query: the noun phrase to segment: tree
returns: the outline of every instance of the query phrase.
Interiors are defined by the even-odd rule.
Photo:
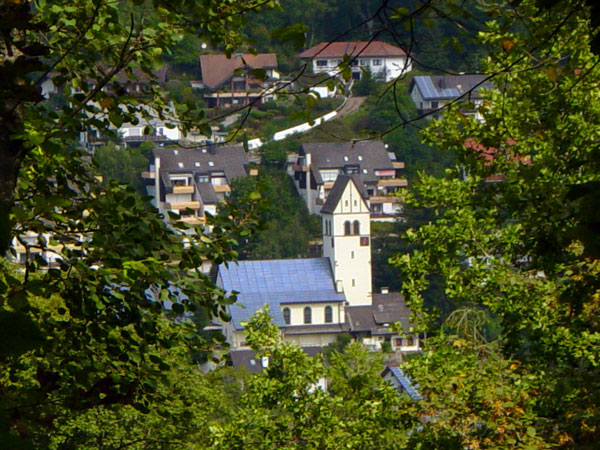
[[[493,50],[482,66],[498,88],[487,93],[479,109],[485,120],[481,122],[462,114],[460,105],[451,105],[441,121],[434,121],[424,135],[429,142],[454,153],[461,167],[449,172],[444,179],[421,175],[412,204],[432,209],[436,219],[406,234],[417,250],[395,258],[404,275],[403,291],[417,319],[428,320],[421,296],[431,274],[441,276],[447,296],[458,305],[470,305],[490,311],[501,324],[500,354],[492,360],[474,353],[478,370],[488,371],[494,377],[508,369],[513,374],[497,381],[497,390],[505,390],[513,377],[530,380],[522,385],[521,398],[527,398],[522,423],[530,423],[529,437],[540,436],[546,444],[572,448],[592,448],[600,437],[597,350],[600,337],[598,318],[598,234],[590,232],[598,223],[598,138],[600,119],[597,58],[589,49],[594,31],[590,26],[590,12],[584,2],[566,1],[547,9],[539,9],[534,2],[524,1],[514,8],[502,3],[487,6],[487,14],[497,17],[480,37]],[[491,417],[483,417],[473,402],[460,414],[489,425]],[[448,355],[443,360],[455,377],[469,370],[453,365],[456,357]],[[427,377],[414,365],[419,383]],[[462,447],[469,442],[464,434],[460,439]],[[442,401],[437,409],[441,415],[445,407]],[[460,384],[470,390],[474,384]],[[450,350],[439,350],[438,356]]]
[[[264,166],[260,166],[258,176],[234,180],[230,200],[230,204],[241,206],[249,194],[255,191],[259,192],[266,206],[259,214],[259,218],[264,224],[264,229],[240,242],[240,257],[244,259],[271,259],[307,256],[309,252],[309,240],[316,236],[320,236],[321,226],[319,217],[309,215],[304,201],[298,194],[289,176],[280,168]]]
[[[0,267],[0,329],[5,330],[0,358],[1,389],[0,394],[0,442],[10,448],[30,448],[34,436],[55,431],[54,420],[71,412],[127,405],[146,413],[157,397],[157,384],[168,382],[162,375],[169,368],[164,351],[183,341],[192,350],[201,348],[209,352],[221,345],[222,336],[215,336],[216,342],[201,339],[192,327],[183,322],[170,320],[167,328],[163,316],[174,318],[200,310],[207,316],[219,315],[226,320],[225,305],[234,301],[198,270],[205,259],[217,264],[237,258],[234,245],[258,225],[252,216],[257,203],[249,199],[240,209],[224,208],[222,215],[210,219],[211,233],[199,228],[184,239],[175,216],[167,227],[162,216],[132,189],[114,182],[101,184],[86,152],[78,147],[77,136],[91,127],[105,133],[125,122],[135,123],[151,109],[168,122],[173,118],[168,99],[155,81],[143,98],[127,90],[138,69],[150,76],[164,53],[182,39],[183,34],[190,31],[231,53],[241,42],[240,27],[247,11],[260,7],[259,1],[207,2],[169,1],[38,1],[34,2],[2,2],[0,9],[3,43],[0,52],[0,207],[0,252],[2,256],[15,238],[27,248],[23,274],[4,264]],[[183,126],[207,127],[193,104],[177,107]],[[39,85],[49,78],[62,92],[62,102],[46,102]],[[60,250],[53,266],[41,252]],[[125,74],[128,81],[118,81],[118,73]]]
[[[325,365],[321,358],[307,356],[298,346],[281,341],[277,326],[272,324],[267,310],[257,312],[245,326],[248,331],[248,342],[257,353],[257,357],[269,357],[268,368],[248,379],[246,392],[242,395],[239,408],[234,411],[233,420],[213,427],[212,449],[248,448],[267,449],[284,447],[296,449],[318,448],[323,449],[347,448],[352,449],[376,448],[381,449],[403,449],[410,424],[416,425],[416,421],[406,415],[408,401],[406,397],[399,397],[391,385],[384,381],[378,374],[382,367],[381,355],[371,354],[359,343],[349,344],[343,353],[332,352],[329,366]],[[331,389],[325,391],[316,385],[322,376],[332,380]]]

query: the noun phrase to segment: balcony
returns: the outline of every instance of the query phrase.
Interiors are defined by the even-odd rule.
[[[377,185],[378,188],[393,187],[405,187],[409,184],[408,183],[406,179],[379,179]]]
[[[198,225],[206,223],[204,217],[188,216],[181,216],[179,220],[190,225]]]
[[[194,192],[194,186],[177,185],[173,185],[173,193],[176,194],[193,194]]]
[[[231,192],[231,187],[227,184],[223,185],[213,185],[213,188],[216,193],[227,193]]]
[[[393,203],[398,203],[399,199],[397,197],[391,196],[371,196],[368,201],[372,204]]]
[[[179,210],[188,208],[193,209],[199,209],[200,207],[200,202],[198,201],[190,201],[186,202],[175,202],[165,203],[166,209],[175,210]]]

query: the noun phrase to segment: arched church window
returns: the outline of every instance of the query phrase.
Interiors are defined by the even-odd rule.
[[[360,235],[360,222],[357,220],[355,220],[353,224],[353,234],[356,235]]]
[[[307,324],[311,324],[312,322],[312,311],[310,307],[305,307],[304,310],[304,323]]]
[[[344,235],[349,236],[347,235],[351,235],[351,225],[350,221],[346,221],[344,224]]]
[[[333,314],[332,307],[330,306],[326,306],[325,309],[324,314],[325,312],[325,323],[332,323],[333,319]]]
[[[290,325],[291,321],[291,314],[290,309],[286,307],[286,308],[283,309],[283,318],[286,325]]]

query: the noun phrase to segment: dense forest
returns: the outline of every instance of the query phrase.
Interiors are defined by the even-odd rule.
[[[594,449],[600,438],[600,321],[598,216],[600,107],[597,12],[587,1],[453,2],[303,2],[138,0],[115,2],[89,0],[40,2],[6,2],[0,5],[3,41],[0,57],[0,252],[11,251],[13,243],[34,235],[24,267],[0,258],[0,443],[9,449],[232,449],[313,448],[394,449]],[[282,66],[296,71],[294,41],[303,38],[302,46],[337,38],[379,39],[400,43],[414,52],[422,70],[480,71],[489,75],[498,89],[488,92],[480,109],[484,122],[464,115],[459,106],[449,106],[441,119],[404,126],[400,115],[415,114],[402,79],[394,85],[365,87],[365,108],[336,127],[340,134],[368,130],[379,133],[400,157],[425,172],[412,174],[405,200],[410,222],[374,230],[374,251],[394,253],[390,277],[398,270],[398,287],[411,307],[417,331],[429,334],[421,353],[407,359],[401,368],[419,385],[417,398],[398,393],[379,376],[385,354],[369,352],[360,344],[341,341],[314,358],[281,338],[267,311],[257,312],[246,325],[248,342],[258,358],[269,357],[268,368],[254,375],[224,366],[204,375],[197,361],[226,361],[227,346],[221,333],[199,332],[212,316],[227,320],[226,306],[236,301],[197,269],[206,260],[219,264],[260,252],[266,257],[303,255],[317,225],[303,210],[279,164],[297,142],[266,147],[259,178],[241,182],[235,194],[208,223],[212,232],[181,235],[182,222],[169,227],[137,189],[129,167],[138,167],[149,148],[140,148],[121,158],[109,144],[94,159],[76,143],[82,129],[107,130],[144,112],[139,100],[120,89],[114,74],[139,68],[147,74],[167,60],[183,74],[203,45],[229,52],[251,47],[282,53]],[[185,107],[178,107],[184,124],[207,127],[206,111],[181,93]],[[65,99],[58,107],[42,98],[38,84],[52,71]],[[147,102],[159,112],[168,109],[172,99],[157,82],[150,86]],[[60,247],[60,261],[50,267],[39,251]],[[328,391],[314,387],[321,378],[328,379]],[[299,237],[297,246],[288,246],[291,234]]]

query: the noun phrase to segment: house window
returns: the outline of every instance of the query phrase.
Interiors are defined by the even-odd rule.
[[[196,178],[198,183],[208,183],[209,181],[209,176],[207,175],[198,175]]]
[[[382,63],[381,59],[373,59],[372,64],[374,66],[380,66]]]
[[[368,246],[369,244],[369,237],[367,236],[360,238],[360,245],[363,246]]]
[[[431,104],[431,108],[433,109],[437,109],[438,107],[438,102],[436,101],[432,101]]]
[[[394,347],[401,347],[402,345],[402,338],[394,338]]]
[[[345,221],[344,226],[344,235],[347,235],[345,236],[351,235],[351,225],[350,221]]]
[[[333,314],[332,307],[330,306],[326,306],[325,309],[324,313],[325,315],[325,323],[332,323],[333,319]]]
[[[355,235],[359,235],[360,233],[360,222],[357,220],[355,220],[353,224],[353,234]]]
[[[414,346],[414,336],[410,336],[405,339],[405,345],[408,346]]]
[[[317,67],[327,67],[328,65],[328,60],[317,60],[316,63]]]
[[[283,318],[286,325],[290,325],[291,321],[291,314],[290,309],[286,307],[286,308],[283,309]]]
[[[360,62],[360,66],[368,66],[368,60],[364,59],[361,59]]]
[[[312,322],[312,311],[310,307],[305,307],[304,310],[304,323],[307,324],[311,324]]]

